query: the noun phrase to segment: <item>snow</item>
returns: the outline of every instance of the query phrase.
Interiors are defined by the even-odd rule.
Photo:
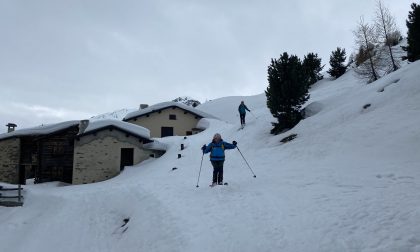
[[[196,127],[198,128],[196,129],[204,130],[210,127],[210,125],[211,121],[210,123],[211,118],[210,120],[206,118],[203,118],[199,120]]]
[[[214,115],[222,120],[227,122],[232,123],[240,122],[238,108],[242,100],[251,112],[247,112],[248,116],[253,116],[253,114],[269,112],[268,107],[267,109],[266,104],[265,93],[253,96],[235,96],[225,97],[213,100],[212,100],[196,107],[201,110],[210,114]]]
[[[142,109],[132,112],[128,114],[124,117],[124,120],[129,120],[129,119],[138,117],[146,114],[155,112],[161,110],[165,108],[172,107],[174,106],[190,112],[204,118],[215,118],[215,117],[209,114],[194,108],[181,103],[175,102],[163,102],[148,107],[144,109]]]
[[[100,183],[72,186],[50,183],[25,186],[25,204],[19,208],[0,208],[0,251],[219,251],[376,251],[420,251],[420,102],[420,60],[368,85],[357,79],[351,70],[337,80],[325,79],[316,84],[310,91],[311,97],[307,104],[317,104],[316,113],[302,121],[292,130],[276,136],[269,134],[273,118],[266,107],[264,94],[248,97],[227,97],[211,101],[199,106],[201,110],[224,120],[210,120],[207,130],[187,138],[177,136],[158,139],[167,146],[166,154],[160,158],[148,160],[134,167],[128,167],[117,177]],[[209,142],[215,132],[220,132],[225,142],[236,140],[241,151],[257,176],[255,179],[237,150],[227,150],[224,176],[228,186],[207,187],[211,180],[212,170],[208,155],[203,156],[200,147]],[[242,130],[238,130],[240,125],[236,109],[242,99],[252,112],[247,114],[247,126]],[[290,134],[297,134],[297,138],[284,144],[279,141]],[[195,188],[202,163],[199,187]],[[179,145],[183,144],[187,147],[181,152]]]
[[[6,139],[12,137],[16,137],[34,135],[43,135],[48,134],[62,130],[79,124],[79,121],[75,120],[71,121],[68,121],[55,124],[42,125],[40,126],[29,128],[16,130],[12,132],[8,133],[0,134],[0,140],[2,139]]]
[[[168,147],[166,144],[162,143],[159,141],[154,139],[154,141],[149,143],[144,144],[143,147],[143,148],[151,150],[155,150],[166,151]]]
[[[146,139],[150,139],[150,130],[141,126],[117,120],[109,119],[103,119],[105,120],[101,120],[89,121],[89,122],[88,126],[83,133],[84,134],[103,128],[110,126],[113,126],[127,132],[131,133],[135,135]]]
[[[118,120],[108,119],[101,120],[97,119],[99,120],[89,121],[89,126],[85,129],[84,133],[88,133],[95,130],[109,126],[113,126],[122,130],[150,140],[150,131],[143,127],[129,123],[123,122]],[[17,130],[9,133],[5,133],[0,135],[0,139],[6,139],[12,137],[16,137],[32,135],[42,135],[49,134],[55,132],[74,126],[79,125],[80,121],[76,120],[54,124],[46,125],[30,128]]]
[[[94,116],[89,119],[90,121],[108,119],[121,120],[128,114],[132,112],[136,111],[136,109],[130,109],[125,108],[118,110],[108,113],[106,113]]]

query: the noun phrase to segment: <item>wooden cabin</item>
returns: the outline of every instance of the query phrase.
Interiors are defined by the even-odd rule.
[[[58,124],[37,127],[24,130],[15,131],[0,135],[0,161],[2,169],[0,169],[0,180],[4,182],[25,184],[26,179],[33,178],[35,183],[54,181],[60,181],[68,183],[72,183],[72,173],[74,149],[74,139],[78,132],[79,121],[71,121]]]

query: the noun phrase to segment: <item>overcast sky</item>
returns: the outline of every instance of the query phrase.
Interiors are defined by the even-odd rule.
[[[0,0],[0,133],[6,131],[5,123],[16,122],[20,128],[67,120],[88,118],[95,115],[124,108],[137,108],[140,103],[152,104],[173,99],[179,96],[189,96],[202,102],[220,97],[236,95],[253,95],[262,93],[267,87],[267,68],[271,58],[278,58],[283,51],[303,57],[308,52],[318,53],[324,63],[328,63],[330,53],[338,46],[346,48],[348,54],[354,50],[353,30],[362,14],[367,22],[373,18],[375,0],[312,0],[234,1],[219,0],[203,1],[183,0],[151,1],[70,0],[66,1],[54,0]],[[400,30],[406,35],[405,23],[412,0],[382,0],[395,16]]]

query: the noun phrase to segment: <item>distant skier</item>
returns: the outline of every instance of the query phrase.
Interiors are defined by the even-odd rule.
[[[245,126],[245,122],[246,110],[250,112],[251,112],[244,103],[244,101],[241,101],[241,103],[238,108],[239,113],[240,115],[241,127],[244,127]]]
[[[226,142],[222,139],[220,134],[216,133],[213,138],[212,142],[207,145],[208,146],[204,145],[202,147],[203,154],[209,153],[210,151],[210,160],[214,169],[213,172],[213,176],[212,185],[209,186],[214,186],[217,184],[222,185],[223,183],[223,164],[225,159],[225,155],[224,150],[227,149],[232,149],[236,148],[237,142],[233,140],[232,144]]]

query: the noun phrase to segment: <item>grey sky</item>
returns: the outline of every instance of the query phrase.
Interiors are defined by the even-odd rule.
[[[81,119],[123,108],[136,108],[141,103],[152,104],[173,99],[179,96],[190,96],[201,101],[231,95],[252,95],[262,93],[267,86],[266,71],[271,58],[277,58],[284,51],[303,57],[307,52],[316,52],[322,57],[323,63],[328,63],[330,53],[338,46],[346,48],[348,54],[354,50],[352,32],[362,14],[368,22],[374,16],[375,0],[342,1],[338,0],[256,1],[226,1],[222,0],[204,1],[146,1],[74,0],[70,1],[50,0],[26,1],[22,0],[0,0],[0,123],[0,134],[6,123],[11,122],[17,123],[20,128],[73,119]],[[383,0],[385,4],[395,16],[399,27],[405,36],[406,32],[405,22],[412,0]]]

